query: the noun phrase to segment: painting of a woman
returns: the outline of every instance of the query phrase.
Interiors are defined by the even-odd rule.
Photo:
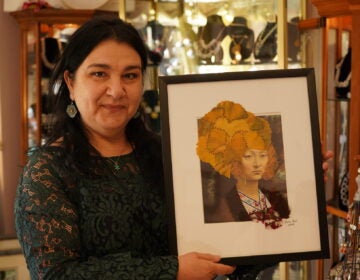
[[[206,223],[241,221],[253,221],[263,223],[266,228],[273,229],[281,227],[284,219],[289,218],[290,210],[287,200],[284,165],[277,160],[277,152],[273,143],[272,130],[268,120],[264,117],[256,116],[252,113],[245,110],[242,105],[229,101],[223,101],[198,120],[198,134],[197,153],[201,162],[204,208],[204,218]],[[278,179],[282,176],[283,180]]]

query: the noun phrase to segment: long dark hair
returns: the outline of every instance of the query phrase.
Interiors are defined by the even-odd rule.
[[[72,161],[80,171],[88,171],[89,165],[89,156],[100,154],[91,146],[82,125],[79,113],[73,119],[68,116],[66,112],[66,107],[71,103],[69,91],[64,79],[64,72],[69,71],[70,75],[74,75],[79,67],[92,50],[102,42],[109,39],[128,44],[140,55],[142,71],[145,75],[148,55],[147,49],[137,30],[129,24],[114,16],[98,16],[85,23],[74,32],[64,50],[54,70],[49,83],[49,96],[53,118],[52,125],[46,145],[51,145],[56,142],[64,148],[67,154],[70,154]],[[156,134],[152,132],[146,124],[144,111],[139,107],[140,115],[138,118],[133,118],[128,124],[125,131],[128,141],[133,144],[137,153],[143,158],[143,155],[155,156],[159,154],[159,145],[155,145],[157,150],[151,151],[154,143],[160,143]]]

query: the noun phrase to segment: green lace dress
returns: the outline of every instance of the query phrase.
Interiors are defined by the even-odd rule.
[[[140,172],[134,153],[118,157],[108,158],[92,157],[93,160],[112,167],[112,174],[105,174],[95,168],[92,176],[82,175],[73,168],[60,147],[39,148],[32,153],[20,179],[15,204],[16,231],[22,247],[32,279],[149,279],[176,279],[178,264],[177,257],[169,255],[167,249],[167,235],[165,211],[163,199],[157,188],[146,183]]]

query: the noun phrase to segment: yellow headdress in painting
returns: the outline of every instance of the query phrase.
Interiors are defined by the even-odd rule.
[[[264,119],[256,116],[252,113],[247,111],[239,104],[229,101],[221,102],[209,112],[199,119],[198,124],[198,133],[197,154],[202,161],[210,164],[220,174],[230,178],[231,166],[233,161],[239,161],[247,149],[252,149],[267,150],[271,144],[271,129],[269,123]]]

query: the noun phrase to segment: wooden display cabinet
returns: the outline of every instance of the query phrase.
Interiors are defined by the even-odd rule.
[[[329,19],[329,24],[336,22],[336,17],[342,17],[347,16],[353,27],[351,33],[350,46],[352,50],[352,59],[351,80],[353,81],[351,84],[351,97],[349,100],[349,133],[348,137],[349,149],[348,155],[349,177],[349,198],[351,201],[357,188],[355,180],[359,166],[360,150],[360,120],[359,116],[360,104],[360,84],[357,82],[360,78],[360,69],[358,62],[360,59],[360,29],[358,27],[360,23],[360,0],[312,0],[312,2],[317,8],[320,15]],[[327,94],[322,94],[323,104],[326,104],[328,98]],[[323,110],[323,119],[326,119],[327,110]],[[325,53],[328,50],[324,49]]]
[[[76,29],[80,25],[94,16],[106,14],[117,14],[113,12],[90,10],[71,10],[49,9],[43,9],[38,11],[32,10],[26,10],[11,12],[11,14],[16,20],[20,26],[21,38],[20,52],[21,76],[21,118],[22,122],[21,131],[21,140],[22,164],[26,159],[26,152],[29,148],[40,144],[45,140],[48,121],[49,112],[46,107],[47,86],[51,70],[56,61],[56,57],[61,51],[63,46],[66,42],[66,37],[70,35],[69,31]],[[47,52],[51,49],[50,54]]]
[[[344,132],[341,126],[346,125],[345,131],[346,145],[346,162],[348,173],[348,195],[350,204],[357,189],[355,180],[360,161],[360,120],[359,116],[360,104],[360,84],[357,82],[360,77],[360,68],[358,64],[360,57],[360,29],[356,27],[360,25],[360,0],[311,0],[312,4],[317,8],[318,14],[322,17],[317,22],[323,31],[321,40],[322,64],[319,75],[321,79],[322,137],[325,149],[332,149],[335,153],[333,161],[333,175],[330,182],[335,192],[339,191],[338,186],[341,179],[339,175],[340,166],[339,159],[343,151],[341,149],[338,142]],[[346,40],[349,40],[349,46],[351,49],[351,97],[346,99],[337,98],[334,94],[334,78],[335,64],[345,55],[344,48],[347,44]],[[332,257],[331,261],[335,262],[339,261],[338,242],[339,219],[346,219],[347,212],[346,209],[341,209],[338,198],[339,194],[335,194],[333,198],[332,203],[327,206],[328,213],[332,215],[333,227]],[[324,279],[324,275],[326,275],[330,272],[324,269],[324,260],[318,261],[318,279]],[[345,122],[340,119],[345,117]]]
[[[22,124],[21,133],[22,137],[21,141],[22,163],[26,161],[26,152],[28,148],[42,144],[46,138],[46,134],[49,123],[49,110],[46,106],[47,88],[49,77],[49,70],[54,64],[56,60],[50,60],[44,48],[44,40],[54,38],[59,39],[63,34],[64,30],[68,30],[81,24],[92,17],[103,14],[122,14],[117,12],[91,10],[51,9],[47,8],[38,11],[32,10],[15,11],[11,14],[19,24],[21,32],[21,114]],[[172,40],[164,40],[167,45],[167,50],[173,50],[177,48],[178,53],[171,54],[166,65],[165,61],[167,56],[163,54],[164,58],[158,69],[171,69],[175,59],[177,63],[187,69],[193,69],[194,73],[257,70],[266,69],[297,68],[301,67],[301,61],[293,58],[289,61],[289,48],[295,49],[296,57],[298,48],[297,31],[288,33],[288,26],[294,27],[296,25],[287,21],[296,16],[302,17],[303,0],[293,0],[289,1],[291,13],[287,10],[283,0],[277,0],[273,2],[255,1],[252,5],[242,6],[240,1],[232,1],[236,8],[227,10],[228,14],[240,18],[246,18],[250,27],[255,30],[254,40],[266,26],[267,22],[276,18],[277,22],[275,35],[277,50],[274,60],[266,63],[254,61],[253,55],[249,58],[249,62],[233,65],[228,61],[218,65],[197,65],[193,67],[192,62],[187,61],[190,55],[184,53],[184,46],[176,47],[184,40],[193,38],[186,35],[179,40],[180,28],[175,26],[166,26],[166,19],[163,25],[166,30],[165,34],[171,34]],[[148,5],[152,1],[136,1],[136,15],[141,12],[150,20],[152,13],[164,14],[170,15],[166,9],[167,5],[175,5],[170,1],[159,1],[155,10]],[[220,7],[224,5],[226,9],[225,1],[219,0],[214,7],[205,1],[198,1],[204,16],[208,16],[221,11]],[[222,44],[223,49],[229,51],[231,44],[229,34]],[[177,70],[163,75],[181,74],[187,74],[191,72]],[[157,40],[149,43],[149,33],[145,37],[149,46],[156,45]],[[130,12],[125,20],[132,22],[132,16]],[[166,12],[162,12],[160,5],[165,5]],[[191,31],[196,26],[189,26],[186,31]],[[288,43],[288,35],[292,35],[291,43]],[[185,6],[190,5],[190,1],[184,1]],[[182,16],[177,13],[176,18]],[[55,39],[52,46],[56,46]],[[60,49],[62,43],[57,44]],[[147,31],[151,25],[144,29]]]

